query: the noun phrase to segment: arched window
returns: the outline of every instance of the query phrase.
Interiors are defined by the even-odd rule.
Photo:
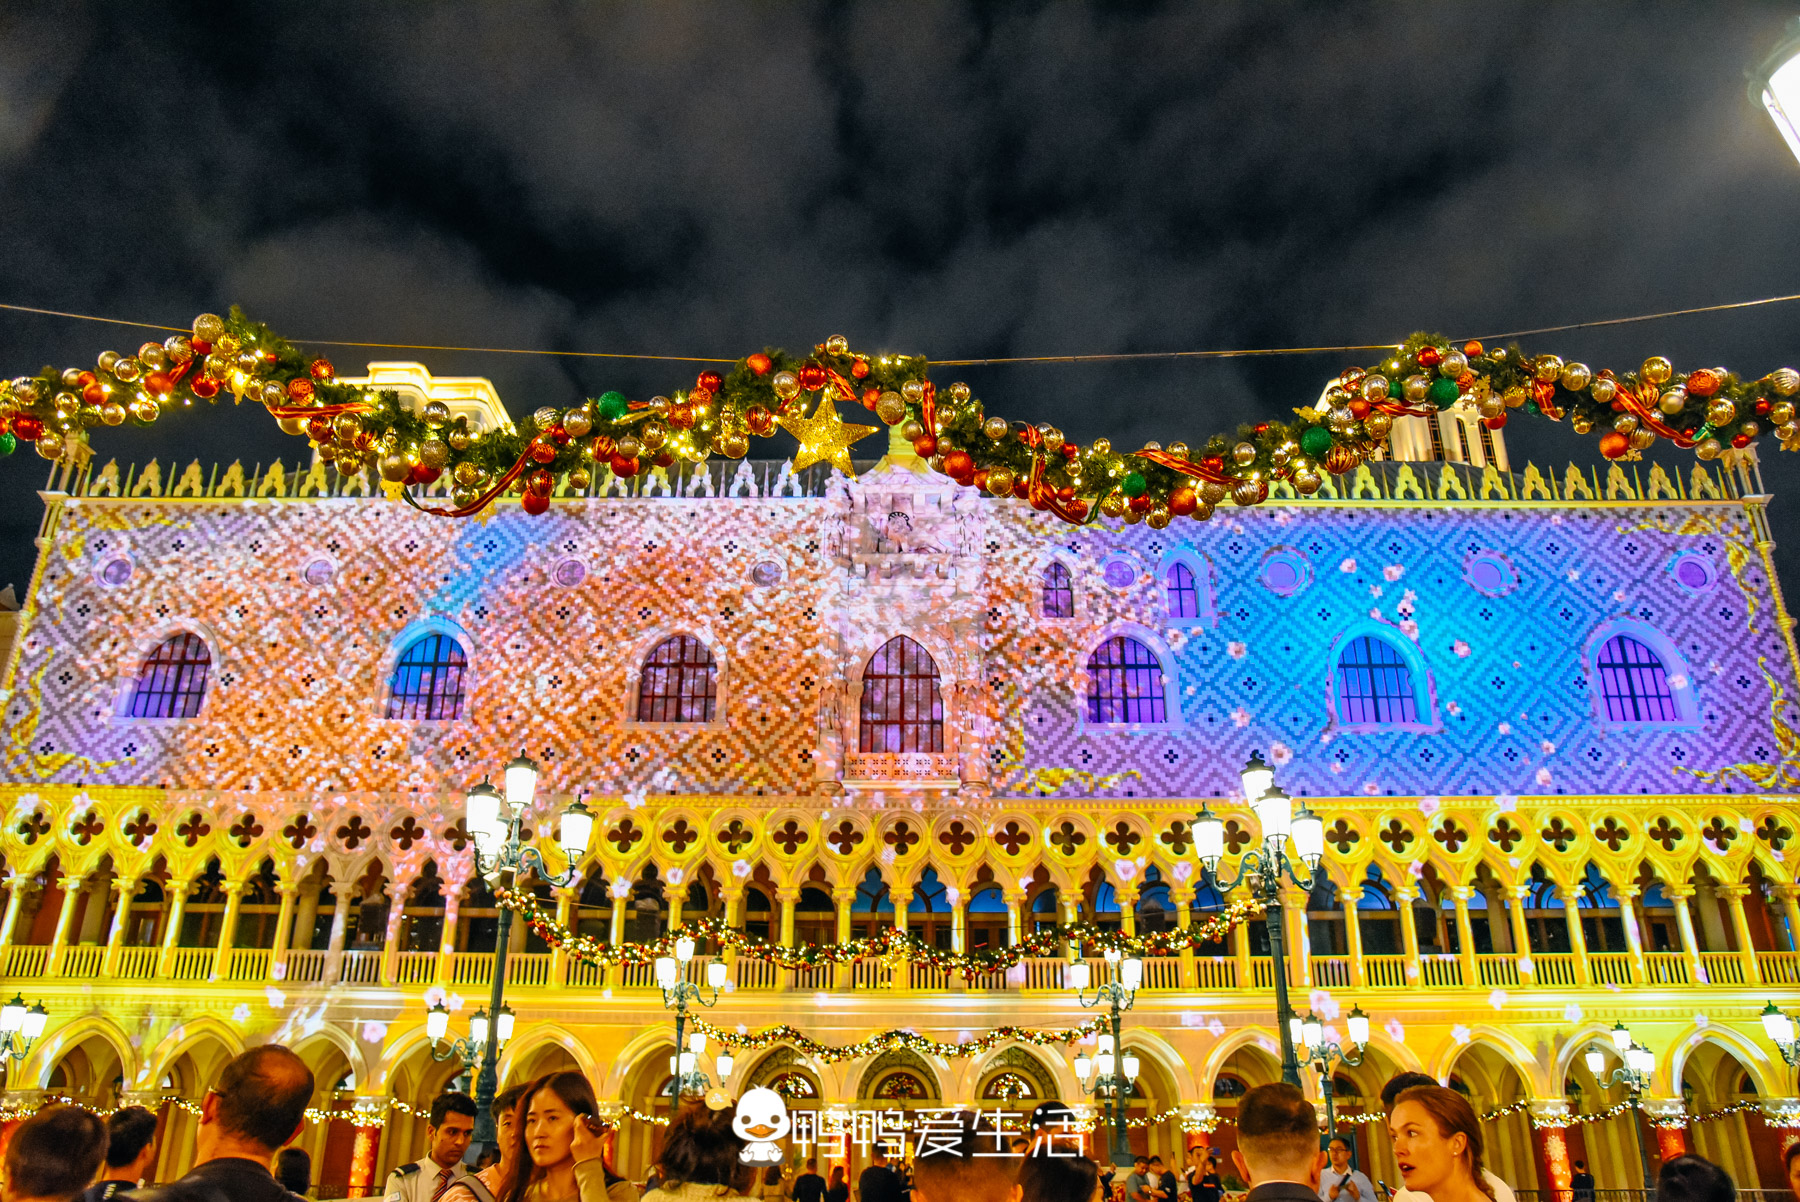
[[[1194,619],[1200,616],[1199,594],[1195,574],[1186,563],[1176,562],[1169,565],[1165,579],[1168,616],[1173,619]]]
[[[467,663],[465,654],[455,639],[443,634],[428,634],[409,645],[396,662],[390,684],[390,697],[386,716],[391,719],[453,720],[459,717],[464,698],[464,679]]]
[[[1353,639],[1339,656],[1337,668],[1337,703],[1339,720],[1345,724],[1368,725],[1414,724],[1418,721],[1417,706],[1410,669],[1398,650],[1380,638],[1365,635]]]
[[[716,663],[709,647],[689,634],[667,638],[657,645],[644,662],[640,675],[637,720],[643,722],[680,722],[705,723],[714,721],[716,701]]]
[[[1614,722],[1672,722],[1678,720],[1678,711],[1664,664],[1649,647],[1628,635],[1616,634],[1604,643],[1595,661],[1601,685],[1601,695],[1607,719]]]
[[[191,718],[198,714],[203,701],[210,667],[210,654],[204,640],[191,632],[183,632],[164,641],[144,661],[137,675],[130,705],[130,716],[140,718]]]
[[[1161,664],[1147,646],[1133,638],[1115,636],[1100,643],[1088,660],[1087,719],[1090,723],[1161,723],[1167,720]]]
[[[1067,567],[1059,560],[1052,559],[1043,576],[1043,615],[1048,618],[1068,618],[1074,616],[1074,601],[1071,575]]]
[[[931,655],[919,644],[906,636],[896,636],[876,651],[865,665],[860,713],[859,750],[865,753],[943,752],[943,710],[937,669]]]

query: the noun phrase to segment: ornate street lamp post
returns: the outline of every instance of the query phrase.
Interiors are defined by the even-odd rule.
[[[1131,1009],[1142,980],[1143,961],[1135,957],[1125,958],[1116,949],[1105,952],[1106,961],[1115,967],[1115,979],[1096,987],[1091,1000],[1087,995],[1090,974],[1087,962],[1076,958],[1065,967],[1065,982],[1074,990],[1081,1005],[1091,1008],[1106,1003],[1110,1013],[1110,1032],[1099,1035],[1096,1054],[1091,1060],[1083,1053],[1076,1055],[1073,1068],[1083,1093],[1103,1099],[1112,1134],[1112,1163],[1122,1168],[1133,1164],[1127,1125],[1129,1103],[1139,1068],[1138,1057],[1121,1046],[1121,1012]]]
[[[1606,1061],[1606,1053],[1598,1048],[1588,1050],[1584,1056],[1585,1064],[1603,1089],[1617,1083],[1625,1086],[1632,1115],[1632,1131],[1640,1161],[1640,1166],[1645,1192],[1655,1191],[1655,1183],[1651,1176],[1646,1150],[1639,1124],[1641,1095],[1650,1084],[1655,1065],[1654,1054],[1633,1040],[1623,1022],[1617,1022],[1611,1032],[1612,1045],[1623,1063],[1609,1075],[1602,1076]]]
[[[1335,1136],[1334,1075],[1338,1067],[1356,1067],[1361,1064],[1369,1036],[1369,1018],[1357,1007],[1345,1018],[1350,1047],[1348,1052],[1334,1039],[1327,1039],[1324,1026],[1310,1011],[1303,1019],[1297,1016],[1291,1017],[1289,1023],[1289,1039],[1303,1049],[1300,1061],[1320,1074],[1322,1093],[1326,1103],[1328,1139]]]
[[[1300,1069],[1295,1049],[1297,1020],[1289,1004],[1279,886],[1283,875],[1309,894],[1324,850],[1324,822],[1303,804],[1296,812],[1291,797],[1274,785],[1274,772],[1256,752],[1241,771],[1245,797],[1261,825],[1263,844],[1243,854],[1237,875],[1226,881],[1218,875],[1225,851],[1225,823],[1205,805],[1197,816],[1193,828],[1204,879],[1209,879],[1222,895],[1243,884],[1263,906],[1276,996],[1276,1022],[1281,1049],[1282,1080],[1299,1087]],[[1290,839],[1309,876],[1301,878],[1285,850]]]
[[[706,1049],[706,1036],[698,1030],[684,1037],[689,1003],[714,1007],[727,978],[728,966],[717,954],[707,963],[706,974],[710,998],[702,987],[686,980],[686,967],[696,953],[696,944],[692,937],[683,934],[675,940],[674,955],[658,957],[654,964],[656,980],[666,1007],[675,1010],[675,1054],[671,1056],[670,1067],[673,1078],[670,1085],[671,1116],[679,1106],[681,1098],[688,1093],[704,1094],[710,1087],[710,1080],[698,1067],[698,1058]],[[733,1068],[729,1048],[722,1050],[716,1061],[721,1080],[726,1080]]]
[[[1784,1061],[1790,1066],[1800,1065],[1800,1043],[1796,1043],[1796,1029],[1793,1020],[1774,1005],[1771,1000],[1765,1007],[1760,1016],[1765,1032],[1776,1045]]]
[[[1750,100],[1765,107],[1792,153],[1800,159],[1800,18],[1796,18],[1789,26],[1785,37],[1757,69],[1748,73]]]
[[[521,822],[534,797],[538,776],[537,764],[522,753],[505,767],[505,796],[485,780],[472,788],[466,798],[465,827],[472,840],[476,872],[500,884],[529,872],[554,888],[572,883],[591,839],[594,817],[579,800],[560,814],[558,843],[569,865],[563,873],[553,873],[537,848],[521,840]],[[467,1158],[472,1162],[481,1149],[494,1145],[496,1132],[490,1108],[498,1086],[497,1061],[499,1048],[512,1034],[513,1014],[504,1001],[511,915],[503,915],[497,924],[489,1007],[471,1018],[469,1038],[457,1040],[441,1053],[437,1046],[447,1032],[449,1013],[440,1001],[427,1014],[427,1034],[433,1040],[432,1055],[440,1060],[459,1055],[468,1069],[480,1061],[475,1083],[476,1118],[474,1135]]]

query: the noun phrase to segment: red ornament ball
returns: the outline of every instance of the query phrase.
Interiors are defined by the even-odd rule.
[[[567,445],[571,440],[571,436],[561,422],[552,424],[547,432],[555,443],[559,445]]]
[[[287,394],[293,401],[304,403],[314,395],[314,385],[311,379],[301,376],[290,380],[287,386]]]
[[[596,462],[604,462],[612,457],[616,445],[612,437],[601,435],[593,438],[590,442],[588,448],[591,458]]]
[[[329,443],[332,439],[332,426],[331,419],[323,416],[315,416],[307,420],[306,430],[309,436],[313,441],[322,444]]]
[[[637,457],[625,458],[615,452],[610,456],[609,465],[611,470],[615,476],[627,478],[635,476],[639,470],[640,462]]]
[[[144,387],[146,391],[154,395],[165,395],[169,393],[174,385],[169,373],[159,371],[149,373],[144,378]]]
[[[212,343],[203,339],[193,337],[190,341],[191,348],[196,356],[204,356],[208,354],[212,351],[213,347]]]
[[[675,457],[672,451],[665,449],[659,453],[652,459],[652,463],[657,467],[666,468],[671,467],[675,461]]]
[[[1088,505],[1085,500],[1077,498],[1069,502],[1067,509],[1068,517],[1077,522],[1085,521],[1087,515]]]
[[[1216,473],[1223,472],[1225,464],[1222,456],[1211,455],[1203,457],[1198,464],[1207,471]]]
[[[1758,398],[1755,402],[1753,408],[1755,413],[1759,416],[1767,416],[1771,408],[1771,402],[1766,398]]]
[[[1056,489],[1056,496],[1059,501],[1067,502],[1073,499],[1075,495],[1074,488],[1065,485]]]
[[[1017,499],[1028,499],[1030,495],[1030,485],[1028,477],[1022,475],[1015,477],[1012,493]]]
[[[943,468],[945,474],[960,480],[966,476],[972,477],[975,467],[973,459],[965,449],[955,449],[944,455]]]
[[[1434,368],[1441,362],[1443,357],[1442,353],[1437,347],[1428,345],[1422,348],[1417,355],[1417,360],[1423,367]]]
[[[1740,433],[1730,438],[1731,445],[1735,448],[1742,449],[1746,447],[1751,443],[1752,439],[1750,435],[1744,433]]]
[[[541,468],[529,474],[527,481],[527,491],[546,497],[550,492],[554,484],[554,478],[550,472]]]
[[[852,376],[857,379],[863,379],[868,376],[870,369],[868,362],[866,360],[858,358],[854,362],[851,369]]]
[[[435,482],[443,472],[438,468],[420,464],[413,467],[411,473],[416,483],[427,484]]]
[[[880,389],[871,387],[864,390],[859,398],[862,405],[872,411],[876,408],[880,395]]]
[[[689,405],[702,408],[711,404],[715,397],[717,391],[700,387],[690,391],[685,399]]]
[[[531,461],[542,464],[548,464],[556,458],[556,450],[553,444],[542,441],[534,441],[528,451],[528,456]]]
[[[1599,449],[1602,455],[1609,459],[1618,459],[1625,455],[1629,449],[1629,438],[1626,434],[1616,431],[1608,431],[1599,439]]]
[[[1195,512],[1198,506],[1198,495],[1192,487],[1180,486],[1171,492],[1168,503],[1170,512],[1176,516],[1187,516]]]
[[[937,446],[937,438],[930,434],[925,434],[914,441],[914,450],[917,455],[923,458],[929,458],[936,454]]]
[[[766,374],[772,369],[773,362],[770,356],[759,352],[750,355],[745,359],[745,364],[752,373],[759,376]]]
[[[1147,491],[1129,499],[1128,504],[1133,511],[1139,513],[1147,513],[1153,503]]]
[[[678,429],[689,429],[695,424],[696,416],[695,406],[690,402],[685,401],[672,404],[668,411],[668,420],[670,425]]]
[[[826,369],[818,364],[809,363],[801,366],[796,375],[802,388],[810,391],[820,389],[826,384],[828,377]]]
[[[987,491],[989,474],[986,468],[978,468],[973,473],[970,482],[975,488],[984,492]]]
[[[724,381],[722,374],[711,370],[699,373],[697,380],[697,389],[717,393],[722,387]]]
[[[528,514],[539,515],[547,511],[550,503],[548,496],[527,491],[522,498],[522,507]]]
[[[1506,413],[1502,413],[1493,417],[1481,419],[1483,425],[1490,430],[1497,430],[1503,428],[1507,423],[1508,419]]]
[[[1465,355],[1470,358],[1476,357],[1482,354],[1484,350],[1483,344],[1477,340],[1470,340],[1464,344],[1463,351]]]
[[[1362,420],[1368,417],[1373,408],[1370,402],[1359,398],[1351,401],[1348,407],[1357,420]]]
[[[194,378],[188,383],[193,394],[202,399],[210,399],[217,395],[220,390],[220,385],[218,381],[206,376],[199,376]]]
[[[751,405],[745,413],[745,423],[750,432],[759,437],[769,437],[777,426],[774,415],[767,407],[760,405]]]
[[[1716,394],[1724,382],[1719,374],[1709,369],[1699,369],[1690,374],[1685,383],[1688,393],[1697,396],[1706,397]]]
[[[11,428],[12,433],[20,440],[28,442],[35,442],[42,436],[44,429],[42,421],[38,418],[29,414],[19,414],[12,419]]]
[[[97,405],[104,402],[107,394],[102,386],[97,383],[87,383],[82,391],[82,398],[85,403],[92,405]]]
[[[78,384],[85,388],[97,382],[97,377],[93,371],[81,371],[78,376]]]
[[[326,359],[320,358],[312,361],[309,367],[310,373],[315,380],[324,380],[331,379],[335,373],[333,365]]]
[[[1060,453],[1067,459],[1074,459],[1079,453],[1079,446],[1071,442],[1065,442],[1061,444]]]

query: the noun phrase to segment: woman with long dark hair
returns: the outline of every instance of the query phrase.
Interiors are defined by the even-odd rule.
[[[838,1164],[831,1167],[828,1185],[823,1202],[848,1202],[850,1193],[844,1165]]]
[[[701,1099],[689,1101],[674,1116],[668,1128],[658,1166],[661,1173],[661,1186],[645,1194],[641,1202],[732,1202],[752,1196],[759,1173],[754,1166],[743,1164],[738,1157],[747,1144],[734,1130],[735,1100],[716,1089]]]
[[[580,1072],[560,1071],[539,1078],[527,1087],[516,1112],[514,1144],[497,1197],[503,1202],[637,1202],[635,1189],[605,1167],[603,1135],[607,1128],[598,1118],[597,1099],[590,1083]]]

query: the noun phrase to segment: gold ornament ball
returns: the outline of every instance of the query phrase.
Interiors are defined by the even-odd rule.
[[[1295,471],[1292,476],[1291,481],[1298,494],[1310,496],[1317,492],[1322,484],[1322,479],[1317,472],[1309,468],[1302,468]]]
[[[1777,401],[1771,405],[1768,417],[1772,424],[1779,426],[1791,423],[1794,419],[1796,411],[1794,404],[1788,401]]]
[[[215,345],[225,335],[226,327],[222,318],[212,313],[201,313],[194,318],[191,327],[194,337]]]
[[[458,426],[451,429],[445,436],[445,440],[452,449],[459,452],[467,450],[475,440],[474,435],[464,426]]]
[[[60,458],[64,450],[64,440],[63,436],[51,431],[45,431],[35,442],[36,451],[42,458],[53,461]]]
[[[240,352],[236,357],[235,364],[238,370],[247,375],[257,375],[265,363],[262,356],[259,352],[247,349]],[[162,366],[146,357],[141,350],[137,357],[145,366],[153,369]]]
[[[1777,438],[1784,443],[1789,442],[1800,436],[1800,426],[1791,421],[1778,425],[1774,431]]]
[[[64,369],[60,376],[61,383],[66,388],[74,389],[82,386],[81,376],[82,372],[80,368],[70,367]]]
[[[207,378],[222,382],[231,375],[233,368],[228,359],[217,355],[208,355],[203,368],[203,373]]]
[[[450,416],[449,407],[444,402],[434,400],[427,403],[421,411],[421,416],[426,425],[433,429],[438,429],[448,423]]]
[[[1603,405],[1610,404],[1616,394],[1617,388],[1617,381],[1611,377],[1603,376],[1595,379],[1592,383],[1589,390],[1594,401]],[[1509,405],[1513,404],[1509,389],[1508,400]],[[1525,398],[1521,389],[1521,404]]]
[[[1613,422],[1613,429],[1619,433],[1629,435],[1638,428],[1638,419],[1630,413],[1621,413],[1616,416]]]
[[[69,417],[79,412],[81,404],[80,398],[69,392],[58,392],[53,399],[53,407],[58,417]]]
[[[384,481],[393,482],[404,481],[410,473],[412,466],[405,456],[397,453],[390,453],[382,456],[378,465],[380,474]]]
[[[121,357],[120,353],[112,350],[107,350],[100,353],[97,359],[98,372],[110,374]]]
[[[1203,505],[1210,506],[1215,506],[1224,499],[1226,492],[1224,485],[1212,480],[1202,480],[1198,485],[1196,490]]]
[[[176,365],[184,364],[193,358],[194,353],[191,343],[185,335],[173,335],[164,341],[163,349],[170,362]]]
[[[1268,491],[1266,483],[1259,480],[1242,480],[1233,487],[1231,495],[1234,503],[1241,507],[1249,507],[1260,503],[1267,498]]]
[[[160,416],[160,407],[155,401],[145,398],[140,398],[132,402],[128,407],[130,415],[133,419],[143,423],[153,422]]]
[[[1711,460],[1717,458],[1724,450],[1723,444],[1717,438],[1708,438],[1698,443],[1694,449],[1697,456],[1703,460]]]
[[[113,400],[108,400],[99,406],[99,415],[102,422],[108,426],[116,426],[122,424],[128,414],[123,404]]]
[[[1672,416],[1681,413],[1688,401],[1688,392],[1684,386],[1676,385],[1664,391],[1660,396],[1658,402],[1658,407],[1663,414]]]
[[[228,332],[223,334],[213,342],[213,353],[228,357],[234,355],[239,349],[242,344],[240,339],[235,335]]]
[[[959,404],[967,403],[972,397],[970,386],[963,382],[955,382],[948,388],[948,393],[952,401]]]
[[[1707,421],[1711,426],[1722,428],[1734,420],[1736,416],[1736,406],[1728,399],[1720,397],[1709,403],[1707,409]]]
[[[1326,469],[1335,475],[1340,475],[1355,469],[1361,462],[1360,455],[1353,449],[1339,443],[1331,448],[1324,461]]]
[[[1667,358],[1660,356],[1654,356],[1645,360],[1641,365],[1639,374],[1641,379],[1648,383],[1657,386],[1667,383],[1673,377],[1673,366]]]
[[[458,508],[465,508],[471,505],[478,499],[479,493],[474,487],[462,486],[454,489],[452,495],[452,504]]]
[[[1593,420],[1582,414],[1576,414],[1571,417],[1571,428],[1576,434],[1585,435],[1593,429]]]
[[[306,419],[297,417],[285,417],[278,420],[278,427],[285,433],[291,435],[299,435],[306,432],[307,424]]]
[[[1284,446],[1277,446],[1270,453],[1271,466],[1278,471],[1285,469],[1292,458],[1291,452]]]
[[[1234,462],[1240,466],[1247,466],[1255,462],[1257,455],[1257,449],[1254,444],[1247,442],[1240,442],[1234,446],[1232,454]],[[1347,409],[1342,411],[1348,418],[1349,414]]]
[[[1144,450],[1157,451],[1163,450],[1161,442],[1153,440],[1149,440],[1144,445]]]
[[[1460,351],[1452,350],[1445,354],[1440,361],[1438,367],[1438,373],[1445,378],[1453,380],[1459,379],[1468,369],[1468,361],[1466,355]]]
[[[260,398],[264,404],[271,407],[284,406],[288,405],[288,398],[285,386],[278,381],[271,380],[263,384],[259,392]]]
[[[1166,528],[1172,520],[1172,514],[1166,503],[1157,502],[1152,504],[1145,516],[1146,523],[1153,529],[1161,530]]]
[[[716,444],[721,454],[731,459],[742,459],[748,452],[750,443],[747,432],[741,429],[733,428],[721,432]]]
[[[154,369],[159,369],[167,366],[167,354],[162,344],[158,342],[146,342],[138,348],[137,357],[143,364]]]
[[[652,396],[648,406],[652,412],[659,415],[666,415],[671,407],[671,401],[665,396]]]
[[[576,468],[569,472],[567,478],[569,486],[573,491],[584,492],[591,486],[592,478],[591,472],[584,468]]]
[[[1745,421],[1739,428],[1740,433],[1749,438],[1755,438],[1760,432],[1760,427],[1758,423],[1754,421]]]
[[[1503,397],[1490,394],[1482,399],[1477,406],[1478,415],[1486,420],[1501,416],[1505,411],[1506,405]],[[1371,421],[1376,415],[1371,414]]]
[[[618,455],[624,459],[634,459],[640,457],[645,445],[636,437],[628,435],[617,440],[616,448]]]
[[[1563,388],[1572,392],[1579,392],[1588,388],[1593,378],[1592,370],[1586,365],[1578,362],[1566,364],[1561,372],[1560,381]]]
[[[901,388],[902,395],[910,403],[918,404],[923,400],[925,393],[925,387],[922,381],[914,379],[904,382]]]
[[[1062,431],[1053,425],[1046,423],[1037,427],[1042,439],[1044,448],[1048,451],[1057,452],[1066,440]]]
[[[1629,443],[1632,448],[1638,450],[1643,450],[1654,444],[1658,438],[1655,432],[1646,428],[1641,428],[1629,433]]]
[[[1800,372],[1790,367],[1782,367],[1770,373],[1768,379],[1771,388],[1778,396],[1792,396],[1800,392]]]
[[[1420,374],[1414,374],[1407,377],[1402,384],[1403,397],[1408,403],[1415,404],[1423,403],[1428,397],[1432,381],[1427,376]]]
[[[644,447],[652,451],[658,450],[666,443],[668,436],[667,428],[657,421],[652,420],[644,423],[640,428],[639,437]]]
[[[1364,378],[1361,385],[1362,398],[1372,403],[1387,400],[1389,393],[1389,380],[1387,376],[1377,373]]]
[[[876,403],[875,412],[878,418],[885,424],[891,426],[904,421],[908,413],[908,408],[899,393],[889,390],[881,393]]]
[[[1100,504],[1100,509],[1105,516],[1117,518],[1129,511],[1128,500],[1120,493],[1116,491],[1106,494]]]
[[[531,420],[538,430],[548,430],[556,423],[560,415],[554,407],[545,406],[537,409],[533,412]]]
[[[1091,446],[1092,453],[1099,456],[1109,455],[1112,451],[1112,445],[1109,438],[1101,437],[1095,439]]]
[[[783,371],[775,374],[771,379],[771,386],[777,397],[783,400],[791,400],[800,393],[800,383],[798,378],[793,372]]]
[[[826,352],[835,355],[843,355],[848,353],[849,345],[847,337],[840,334],[831,336],[826,339],[824,345]]]
[[[1546,383],[1553,383],[1559,380],[1563,370],[1564,364],[1560,357],[1555,355],[1546,355],[1538,358],[1534,368],[1534,376],[1538,381]]]
[[[1188,443],[1180,441],[1169,443],[1167,450],[1170,455],[1181,460],[1186,460],[1190,458],[1191,450]]]
[[[431,438],[423,441],[419,448],[419,460],[425,467],[442,470],[449,463],[450,449],[442,439]]]
[[[333,461],[333,465],[339,474],[347,477],[359,474],[363,469],[363,461],[361,456],[353,451],[345,449],[338,454]]]
[[[1145,515],[1127,505],[1122,514],[1120,515],[1127,525],[1136,525],[1142,523]]]
[[[1005,419],[998,416],[992,416],[985,419],[982,425],[983,434],[991,440],[997,442],[1004,440],[1010,432],[1010,423]]]
[[[586,406],[568,411],[563,417],[564,430],[573,438],[584,437],[591,432],[593,421],[592,411]]]
[[[909,418],[901,424],[900,429],[901,436],[908,441],[917,442],[924,434],[924,427],[918,420]]]
[[[987,488],[990,493],[996,496],[1007,496],[1011,494],[1016,482],[1015,474],[1009,469],[1001,467],[989,470],[987,481]]]
[[[479,482],[483,474],[481,469],[472,463],[466,461],[456,465],[452,474],[456,484],[462,486],[472,486]]]
[[[1215,504],[1200,501],[1190,516],[1193,520],[1203,522],[1209,520],[1215,512]]]
[[[332,434],[338,442],[349,443],[361,430],[361,421],[355,414],[343,413],[336,416],[332,421]]]

